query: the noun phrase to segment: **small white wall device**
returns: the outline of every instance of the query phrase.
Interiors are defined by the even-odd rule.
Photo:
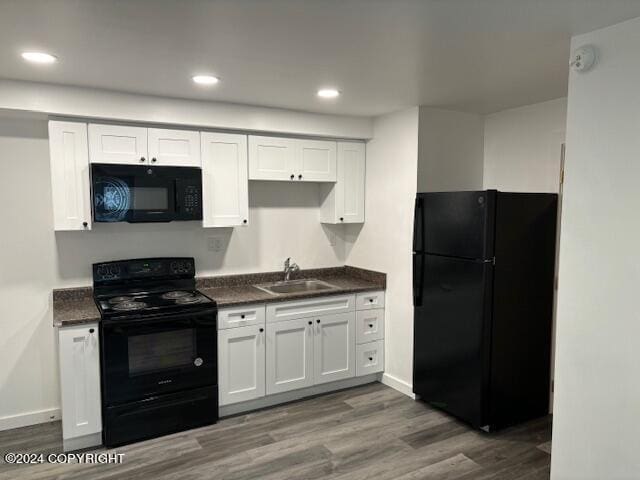
[[[594,47],[590,45],[586,45],[576,49],[571,55],[570,66],[574,71],[579,72],[585,72],[591,69],[595,63],[596,57],[596,53]]]

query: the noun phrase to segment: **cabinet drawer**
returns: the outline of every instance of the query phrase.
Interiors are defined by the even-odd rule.
[[[368,310],[361,310],[356,312],[356,340],[358,344],[366,343],[382,339],[384,336],[384,309],[370,309]]]
[[[266,312],[267,323],[271,323],[296,318],[302,318],[322,315],[344,313],[355,310],[355,295],[341,295],[337,296],[321,297],[308,300],[302,300],[277,303],[267,305]]]
[[[370,343],[362,344],[356,346],[356,375],[361,376],[373,373],[382,372],[384,369],[384,340],[378,340]]]
[[[385,303],[385,291],[376,291],[374,292],[369,292],[361,293],[357,294],[356,299],[356,309],[359,310],[370,309],[383,308]]]
[[[218,312],[218,328],[219,330],[237,327],[264,324],[265,322],[265,305],[261,304],[259,305],[250,305],[238,307],[220,309]]]

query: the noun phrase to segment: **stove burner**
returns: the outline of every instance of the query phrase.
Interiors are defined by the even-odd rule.
[[[125,311],[138,310],[147,307],[147,304],[143,302],[130,300],[132,301],[126,301],[118,303],[113,306],[113,310],[120,311]]]
[[[109,304],[117,304],[125,302],[129,302],[134,301],[134,298],[129,296],[115,296],[117,297],[110,298],[108,301]]]
[[[203,299],[201,296],[197,295],[189,294],[189,296],[184,296],[176,299],[176,304],[182,305],[187,304],[192,304],[201,302]]]
[[[162,293],[162,298],[165,299],[171,300],[175,300],[194,295],[186,291],[171,291],[163,294]]]

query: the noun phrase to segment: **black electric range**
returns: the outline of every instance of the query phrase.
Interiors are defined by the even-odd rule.
[[[94,297],[102,318],[100,327],[103,418],[103,440],[105,445],[114,446],[214,423],[218,417],[217,361],[217,303],[195,289],[195,266],[193,258],[149,258],[93,264]]]

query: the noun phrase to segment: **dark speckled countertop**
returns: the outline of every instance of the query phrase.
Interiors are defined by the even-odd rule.
[[[349,293],[386,289],[386,274],[349,266],[324,269],[303,270],[292,276],[292,280],[307,278],[322,280],[337,288],[331,290],[291,293],[274,295],[259,289],[254,286],[282,280],[282,272],[272,272],[238,275],[232,275],[196,278],[196,286],[201,292],[215,300],[219,308],[256,303],[267,303]],[[96,322],[101,319],[93,298],[93,292],[91,287],[53,290],[53,325],[59,327]]]

